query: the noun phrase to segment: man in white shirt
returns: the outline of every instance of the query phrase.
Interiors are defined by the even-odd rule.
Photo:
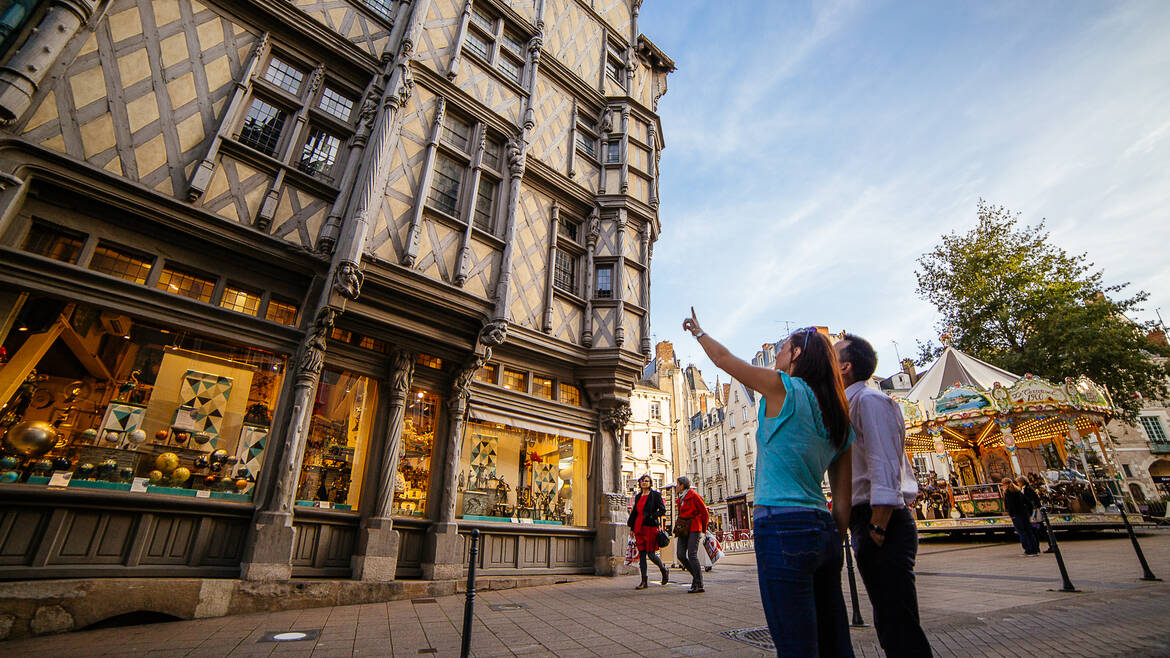
[[[852,505],[850,532],[859,570],[873,607],[874,622],[879,641],[887,656],[907,657],[932,656],[931,648],[920,623],[914,572],[918,543],[916,523],[910,509],[919,490],[905,448],[905,427],[901,410],[892,398],[866,385],[876,368],[877,358],[873,347],[865,340],[851,333],[835,344],[856,439],[852,445]]]

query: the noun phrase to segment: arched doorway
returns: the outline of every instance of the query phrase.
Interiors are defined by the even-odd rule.
[[[1162,498],[1170,497],[1170,459],[1158,459],[1149,466],[1149,473],[1157,488],[1157,492]]]

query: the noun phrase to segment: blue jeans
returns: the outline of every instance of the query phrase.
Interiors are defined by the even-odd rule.
[[[831,516],[826,512],[814,509],[772,508],[762,506],[756,508],[754,538],[762,602],[768,625],[779,656],[853,656],[845,605],[841,587],[842,538]]]

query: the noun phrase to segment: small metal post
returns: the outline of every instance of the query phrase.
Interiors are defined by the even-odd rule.
[[[846,560],[849,586],[852,609],[852,618],[851,627],[868,627],[861,615],[857,590],[852,552],[851,548],[850,533],[846,533],[846,537],[844,543],[844,549]]]
[[[471,530],[470,539],[469,560],[462,637],[460,658],[467,658],[470,654],[474,601],[476,594],[475,589],[476,567],[480,530]]]
[[[1049,543],[1055,556],[1063,582],[1062,587],[1059,591],[1064,592],[1080,592],[1072,584],[1067,571],[1056,537],[1052,528],[1050,522],[1046,509],[1042,506],[1041,508],[1043,523],[1048,535]]]
[[[1143,571],[1143,575],[1140,580],[1151,581],[1161,581],[1152,572],[1140,546],[1132,526],[1125,511],[1125,502],[1123,498],[1118,504],[1118,508],[1120,512],[1129,537],[1133,545]]]

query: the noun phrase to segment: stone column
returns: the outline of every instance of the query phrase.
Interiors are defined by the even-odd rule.
[[[596,462],[593,466],[597,481],[595,485],[596,535],[594,551],[594,567],[596,575],[613,576],[620,575],[625,572],[624,559],[628,530],[626,526],[626,496],[621,491],[621,434],[631,415],[630,407],[626,401],[619,401],[601,412],[601,431],[594,455]]]
[[[405,350],[396,350],[391,357],[387,403],[389,410],[387,417],[387,426],[376,486],[369,516],[365,518],[359,537],[358,551],[353,560],[353,574],[355,579],[366,581],[389,581],[394,579],[400,538],[393,528],[391,512],[398,467],[399,449],[405,418],[405,408],[413,377],[416,354]]]
[[[317,315],[312,329],[307,334],[300,348],[294,377],[293,400],[287,423],[279,442],[270,442],[270,446],[280,450],[277,468],[270,470],[271,476],[276,478],[270,488],[271,494],[259,504],[255,518],[253,531],[241,568],[241,577],[246,580],[288,580],[291,576],[291,564],[294,538],[293,509],[307,435],[316,391],[324,361],[327,338],[333,326],[336,311],[326,305]]]
[[[4,67],[0,69],[0,122],[10,122],[16,120],[26,112],[38,87],[67,44],[90,18],[99,4],[98,0],[52,0],[37,26],[32,30],[24,43],[12,56]]]
[[[455,374],[446,404],[448,416],[446,443],[441,479],[432,481],[432,486],[441,488],[437,496],[430,497],[438,503],[437,522],[431,527],[424,550],[426,558],[422,565],[423,578],[434,580],[446,580],[460,577],[463,569],[463,552],[458,533],[456,501],[458,475],[472,379],[477,371],[490,359],[493,347],[502,343],[506,338],[506,323],[489,321],[480,331],[474,353]]]

